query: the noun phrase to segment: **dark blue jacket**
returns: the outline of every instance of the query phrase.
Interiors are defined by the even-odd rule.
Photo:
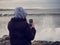
[[[29,25],[26,20],[27,19],[14,18],[12,18],[8,24],[8,28],[9,32],[11,45],[31,45],[31,40],[33,40],[35,36],[36,31],[35,28],[33,28],[31,29]]]

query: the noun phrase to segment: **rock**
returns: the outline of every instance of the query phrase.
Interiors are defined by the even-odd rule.
[[[33,44],[31,45],[45,45],[39,41],[35,41],[31,43]]]

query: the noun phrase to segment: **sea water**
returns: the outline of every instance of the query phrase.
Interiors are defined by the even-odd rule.
[[[33,19],[34,24],[36,29],[36,35],[34,40],[41,40],[54,41],[60,41],[60,24],[59,26],[60,22],[60,17],[59,19],[60,16],[58,15],[52,15],[48,14],[50,15],[29,15],[27,16],[27,20],[32,19]],[[9,35],[9,33],[7,27],[8,23],[13,16],[4,16],[0,17],[0,37],[2,37],[4,35]]]

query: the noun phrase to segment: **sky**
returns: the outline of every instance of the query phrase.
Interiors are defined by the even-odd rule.
[[[60,8],[60,0],[0,0],[0,8],[13,8],[18,7],[31,8],[36,8],[45,9],[49,9],[54,8],[52,9],[56,8]]]

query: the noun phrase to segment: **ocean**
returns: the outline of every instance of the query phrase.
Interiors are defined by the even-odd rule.
[[[42,14],[44,15],[38,14],[35,15],[33,14],[27,16],[27,21],[29,21],[29,19],[33,19],[34,24],[36,29],[36,35],[34,40],[40,40],[53,41],[60,41],[60,15],[54,14]],[[14,16],[1,16],[0,19],[0,38],[4,35],[9,35],[9,33],[7,27],[9,20]]]

